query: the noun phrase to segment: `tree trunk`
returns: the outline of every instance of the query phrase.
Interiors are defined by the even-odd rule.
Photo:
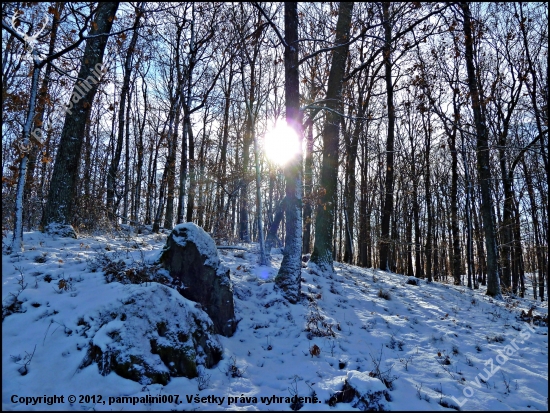
[[[137,165],[136,169],[137,171],[136,184],[134,192],[135,203],[133,210],[132,219],[139,222],[139,216],[141,201],[141,184],[143,173],[144,146],[143,141],[145,126],[147,118],[147,111],[148,107],[147,102],[147,89],[146,82],[143,80],[142,86],[144,105],[143,119],[139,127],[136,144],[137,158]],[[139,110],[138,112],[138,122],[139,120]]]
[[[72,220],[76,186],[78,178],[77,174],[84,134],[85,122],[91,109],[95,95],[98,89],[97,82],[100,73],[93,74],[91,70],[102,68],[101,64],[103,57],[104,51],[119,3],[114,1],[105,3],[99,3],[94,23],[90,31],[90,37],[87,41],[78,78],[87,79],[91,87],[81,96],[76,84],[74,87],[64,124],[51,180],[49,194],[42,221],[43,229],[52,223],[70,224]]]
[[[406,271],[408,276],[414,276],[414,273],[412,259],[412,222],[413,220],[411,214],[407,214],[406,219],[407,220],[406,227],[406,246],[407,254],[406,252],[407,258],[407,271]]]
[[[398,233],[397,222],[398,218],[399,196],[399,191],[396,196],[395,203],[395,207],[393,210],[391,220],[391,235],[390,256],[389,261],[391,264],[389,271],[394,272],[392,273],[397,273],[397,266],[398,252],[397,254],[398,246]]]
[[[177,122],[179,119],[179,96],[177,95],[172,99],[170,111],[168,117],[168,131],[166,132],[166,124],[161,134],[161,139],[166,134],[168,152],[162,177],[159,193],[159,203],[156,210],[152,228],[153,232],[158,233],[160,229],[161,219],[162,219],[166,200],[167,188],[175,173],[176,148],[177,140],[176,136],[177,126]]]
[[[394,206],[393,200],[394,182],[394,155],[395,121],[395,109],[393,99],[393,90],[391,54],[391,26],[389,9],[390,3],[382,2],[383,18],[382,24],[384,28],[385,40],[383,50],[383,54],[385,70],[385,78],[387,101],[388,124],[386,146],[386,173],[384,190],[384,202],[382,211],[381,226],[380,251],[380,269],[390,272],[392,264],[390,261],[390,224]]]
[[[315,242],[311,261],[317,264],[321,270],[333,272],[333,257],[332,250],[334,215],[337,199],[337,177],[339,146],[339,130],[342,107],[341,96],[342,84],[349,47],[348,43],[351,20],[351,16],[353,9],[353,2],[340,2],[339,13],[336,29],[336,38],[335,43],[340,46],[333,50],[332,62],[328,81],[325,125],[323,131],[323,145],[320,181],[321,202],[317,207],[317,216],[315,226]]]
[[[123,206],[123,211],[122,215],[124,218],[122,223],[127,223],[128,221],[129,204],[130,180],[130,119],[131,97],[132,97],[131,92],[128,95],[128,104],[126,110],[126,120],[125,151],[125,160],[124,183]]]
[[[427,228],[426,237],[425,256],[426,268],[425,272],[429,282],[433,282],[432,265],[432,249],[433,227],[433,217],[431,185],[430,160],[431,132],[431,124],[430,120],[426,123],[422,115],[423,127],[425,131],[425,176],[424,174],[425,185],[427,216]]]
[[[361,170],[360,193],[359,210],[359,229],[358,246],[359,260],[358,265],[364,267],[368,267],[368,245],[367,236],[368,238],[367,229],[367,177],[368,173],[367,166],[367,157],[366,142],[367,130],[363,133],[365,137],[362,141],[361,148],[362,153],[360,158],[363,160],[360,164]],[[368,131],[368,122],[366,128]]]
[[[420,209],[418,199],[418,181],[416,178],[416,164],[414,148],[413,149],[411,166],[412,186],[412,206],[414,222],[415,240],[415,276],[419,278],[424,278],[424,273],[423,268],[421,260],[421,244],[420,237],[421,239],[420,226],[420,215],[419,211]]]
[[[260,256],[259,259],[259,263],[261,266],[268,265],[268,261],[269,251],[266,252],[265,244],[264,240],[263,217],[263,209],[261,193],[261,185],[260,162],[259,151],[255,129],[253,126],[252,136],[254,144],[255,165],[256,177],[256,192],[257,214],[257,224],[258,232],[259,252]]]
[[[219,172],[218,179],[220,182],[218,186],[219,190],[219,198],[218,207],[216,215],[215,230],[216,235],[219,232],[221,221],[223,217],[225,206],[225,197],[223,185],[226,183],[225,179],[227,171],[227,152],[229,132],[229,113],[231,101],[231,91],[234,72],[231,63],[229,66],[229,76],[224,94],[224,109],[223,122],[222,141],[220,151]]]
[[[153,232],[158,233],[160,230],[160,222],[163,214],[165,203],[165,195],[166,191],[167,177],[169,170],[168,160],[166,165],[162,176],[161,181],[159,192],[159,199],[153,222],[152,229]],[[169,154],[168,158],[171,156]]]
[[[477,165],[481,191],[482,202],[481,209],[483,224],[485,232],[485,238],[487,253],[487,294],[496,298],[501,298],[499,273],[498,264],[498,252],[496,242],[495,228],[493,216],[493,202],[491,192],[491,175],[487,128],[483,112],[484,103],[481,101],[478,87],[473,58],[473,42],[469,2],[462,2],[461,7],[464,15],[463,24],[465,39],[465,57],[468,76],[468,83],[473,111],[477,142]]]
[[[27,165],[29,158],[29,152],[31,145],[30,139],[31,135],[31,129],[35,114],[36,105],[40,72],[40,67],[35,63],[33,69],[29,106],[27,117],[23,130],[23,135],[19,148],[22,158],[19,167],[19,173],[16,194],[16,198],[14,216],[14,229],[12,241],[9,249],[13,253],[22,251],[23,247],[23,199],[25,184],[27,169]]]
[[[531,206],[530,211],[534,233],[535,249],[535,253],[537,261],[538,285],[539,293],[541,300],[541,302],[544,301],[544,260],[541,248],[542,248],[541,243],[542,238],[540,233],[539,220],[537,210],[537,205],[533,185],[532,178],[527,168],[525,160],[522,160],[522,164],[524,171],[525,180],[526,180],[528,194]],[[537,299],[536,292],[534,295],[535,300]]]
[[[189,185],[187,205],[186,216],[186,222],[193,222],[193,216],[195,208],[195,197],[197,181],[196,180],[196,172],[195,147],[195,143],[192,135],[190,133],[189,137],[188,146],[189,153],[188,154],[188,163]]]
[[[190,30],[189,57],[186,66],[185,80],[180,72],[179,59],[179,46],[181,31],[178,31],[178,46],[176,52],[178,63],[178,79],[179,77],[178,90],[184,112],[182,146],[182,153],[180,163],[179,196],[178,198],[177,219],[177,224],[183,223],[184,215],[184,203],[186,191],[186,183],[188,171],[193,168],[192,163],[194,156],[194,140],[191,122],[191,113],[193,72],[196,62],[197,49],[195,43],[195,4],[192,3]],[[188,208],[186,216],[187,223],[191,221],[193,212],[191,203],[191,211],[189,211],[189,203],[192,196],[188,195]],[[187,152],[188,144],[189,139],[189,156]],[[188,87],[184,90],[184,84]]]
[[[107,179],[107,211],[109,220],[113,222],[116,221],[116,208],[115,201],[117,174],[122,152],[122,148],[124,139],[124,135],[126,100],[129,93],[129,85],[133,66],[132,59],[138,37],[138,31],[139,21],[142,13],[138,12],[135,18],[132,37],[126,53],[124,68],[124,73],[123,84],[121,90],[118,117],[118,130],[116,147],[115,152],[110,164]]]
[[[168,168],[167,179],[167,192],[166,211],[164,224],[164,228],[172,230],[174,218],[174,200],[175,190],[176,168],[176,154],[178,138],[178,127],[180,120],[180,112],[181,114],[179,103],[177,103],[173,130],[169,132],[169,139],[168,143],[169,147],[169,156],[168,156],[166,168]]]
[[[472,196],[472,204],[475,206],[472,209],[474,221],[474,232],[476,240],[477,254],[478,259],[477,272],[477,279],[480,284],[484,286],[486,285],[487,274],[485,253],[483,245],[482,225],[478,217],[476,205]]]
[[[465,174],[465,190],[466,198],[465,211],[467,227],[467,245],[466,249],[467,251],[466,258],[467,258],[468,288],[472,289],[474,283],[477,289],[477,281],[475,278],[475,274],[473,270],[473,238],[471,216],[471,183],[469,171],[469,163],[466,158],[465,143],[463,134],[461,131],[461,139],[462,143],[461,148],[461,153],[463,161]]]
[[[30,211],[31,201],[30,203],[34,180],[34,172],[41,149],[38,145],[33,146],[29,154],[29,158],[27,166],[26,180],[23,198],[23,205],[27,205],[27,211],[28,231],[32,229],[31,227],[35,220],[35,215]],[[52,65],[50,61],[47,62],[45,72],[41,86],[38,92],[36,108],[36,114],[33,120],[35,129],[33,132],[38,133],[37,130],[42,130],[39,135],[43,134],[44,125],[43,124],[45,107],[48,99],[48,91],[51,77]],[[55,13],[53,13],[53,18],[49,44],[48,55],[50,56],[54,54],[59,24],[59,19],[66,3],[62,2],[57,2],[54,7]],[[41,140],[44,140],[42,135]],[[22,211],[25,215],[25,210]]]
[[[514,201],[512,188],[513,182],[509,177],[507,169],[505,150],[504,146],[506,143],[506,134],[502,133],[499,140],[499,157],[504,194],[504,206],[502,223],[501,228],[501,262],[502,274],[501,279],[505,287],[509,289],[511,287],[514,294],[517,294],[517,279],[511,265],[512,259],[514,239],[513,238],[513,215],[512,206]]]
[[[208,231],[205,226],[205,197],[204,193],[205,183],[205,151],[208,151],[207,143],[208,141],[206,127],[207,123],[208,107],[205,112],[204,120],[203,125],[203,131],[201,143],[198,160],[198,177],[197,181],[198,189],[197,220],[197,225],[203,228]]]
[[[266,249],[270,252],[271,248],[278,247],[282,244],[279,239],[277,235],[280,224],[284,216],[286,207],[286,198],[283,198],[275,209],[275,214],[273,220],[270,224],[266,237]]]
[[[303,245],[302,250],[304,254],[310,253],[311,243],[312,214],[313,210],[312,206],[313,198],[312,200],[313,180],[313,122],[309,122],[307,126],[307,136],[305,160],[304,185],[304,193],[306,199],[304,203],[303,210],[304,231],[303,234]]]
[[[520,297],[524,298],[525,294],[525,286],[524,282],[525,278],[524,267],[523,250],[521,244],[521,237],[520,230],[521,226],[520,219],[520,215],[518,209],[518,202],[514,202],[513,209],[514,207],[514,256],[513,263],[516,271],[518,275],[520,292]]]
[[[353,233],[355,221],[355,204],[356,182],[355,174],[359,135],[362,129],[362,121],[357,119],[351,137],[346,138],[346,159],[345,163],[347,184],[344,190],[345,209],[344,210],[346,220],[345,237],[345,243],[344,262],[352,265],[354,256],[353,249]],[[362,118],[364,113],[362,93],[360,93],[358,105],[359,109],[357,117]]]
[[[177,224],[180,224],[184,222],[184,204],[186,191],[185,188],[187,177],[187,139],[193,140],[191,123],[189,111],[185,104],[184,109],[184,118],[182,144],[180,165],[178,206],[177,213]]]
[[[285,247],[283,253],[283,259],[278,273],[275,280],[277,287],[281,289],[286,299],[293,304],[299,302],[301,290],[301,262],[302,240],[302,154],[300,149],[297,154],[289,161],[285,168],[285,192],[286,196],[285,221]],[[298,60],[299,54],[298,31],[298,15],[297,2],[285,3],[285,95],[286,117],[287,125],[295,131],[300,142],[299,146],[301,150],[302,132],[302,113],[300,109],[299,94],[299,73]]]
[[[151,154],[149,162],[148,175],[148,183],[146,203],[146,213],[145,224],[148,225],[152,224],[154,218],[153,216],[154,212],[153,207],[154,201],[156,197],[157,175],[157,163],[159,150],[163,139],[161,134],[161,137],[155,146],[153,141],[151,141]]]
[[[528,65],[529,72],[531,76],[531,88],[528,89],[532,104],[538,132],[540,136],[540,151],[545,168],[546,176],[546,187],[550,189],[550,166],[548,162],[548,152],[550,149],[550,141],[545,145],[544,136],[542,126],[543,117],[548,127],[548,68],[546,74],[546,90],[542,93],[543,101],[543,108],[539,110],[539,105],[537,101],[537,75],[529,47],[529,42],[526,30],[525,22],[532,20],[524,17],[523,10],[523,4],[519,2],[519,16],[520,22],[519,26],[522,33],[522,38]],[[547,296],[550,296],[549,283],[550,285],[550,265],[546,265],[547,289]],[[546,230],[546,247],[550,248],[550,231]],[[546,201],[546,208],[547,216],[550,217],[550,203]],[[545,293],[541,292],[541,301]]]
[[[453,126],[451,134],[449,137],[449,143],[451,154],[451,198],[450,202],[451,218],[451,234],[452,240],[451,269],[454,285],[461,285],[461,276],[462,272],[461,263],[461,257],[460,238],[458,212],[458,172],[457,168],[458,164],[458,153],[456,147],[456,140],[457,128]],[[459,118],[458,108],[455,103],[455,119]]]

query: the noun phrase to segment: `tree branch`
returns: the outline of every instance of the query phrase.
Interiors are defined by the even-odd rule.
[[[546,130],[537,135],[531,142],[522,149],[516,157],[512,164],[508,176],[509,174],[509,179],[512,179],[514,170],[518,163],[521,159],[525,152],[537,142],[542,136],[548,132],[548,128]]]
[[[282,44],[286,47],[289,47],[285,40],[279,31],[277,27],[272,21],[260,5],[256,2],[251,2],[252,5],[258,9],[261,13],[268,21],[271,26],[274,30]]]

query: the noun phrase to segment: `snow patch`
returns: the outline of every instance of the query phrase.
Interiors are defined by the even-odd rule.
[[[385,385],[379,379],[369,376],[368,373],[352,370],[347,373],[347,380],[351,387],[353,387],[361,396],[365,396],[369,393],[382,392],[387,390]]]
[[[221,262],[219,258],[217,249],[214,241],[208,233],[202,228],[191,222],[175,225],[172,234],[184,233],[186,235],[173,235],[173,241],[183,247],[186,246],[187,242],[189,241],[195,244],[198,250],[203,257],[206,257],[204,264],[216,268],[216,274],[221,277],[225,276],[227,269]]]

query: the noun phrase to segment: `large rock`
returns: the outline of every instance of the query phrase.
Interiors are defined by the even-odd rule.
[[[168,237],[167,242],[160,256],[160,262],[169,272],[173,280],[173,285],[184,297],[201,304],[203,308],[213,321],[217,333],[230,337],[235,332],[236,324],[234,309],[233,293],[229,273],[229,269],[221,264],[214,241],[203,229],[192,223],[185,223],[176,226]]]
[[[353,370],[348,372],[342,390],[335,393],[328,401],[329,406],[335,406],[336,403],[351,403],[352,408],[357,408],[362,411],[386,411],[391,410],[386,402],[391,401],[391,397],[382,381],[375,377],[371,377],[368,373]]]
[[[72,225],[56,223],[49,223],[45,228],[45,232],[51,235],[61,237],[68,237],[76,239],[78,238],[76,231]]]
[[[125,285],[113,283],[107,285],[115,291],[106,291],[104,296],[117,298],[104,304],[100,309],[87,313],[78,320],[79,333],[91,339],[87,353],[79,369],[97,363],[100,374],[105,375],[114,372],[122,377],[144,384],[159,383],[165,385],[173,377],[197,377],[198,364],[210,368],[220,360],[222,355],[222,347],[217,339],[212,322],[204,311],[169,287],[156,283],[145,285]]]

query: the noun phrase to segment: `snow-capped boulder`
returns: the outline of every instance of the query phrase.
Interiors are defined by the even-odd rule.
[[[229,273],[229,269],[221,264],[214,241],[203,229],[192,223],[185,223],[176,226],[169,235],[167,242],[159,258],[160,262],[169,272],[173,280],[173,287],[177,289],[181,295],[200,304],[213,321],[216,332],[228,337],[232,336],[236,328],[234,309],[233,293]]]
[[[373,377],[367,373],[354,370],[347,372],[347,382],[351,388],[355,390],[358,398],[357,403],[353,405],[361,410],[382,411],[390,410],[386,402],[392,400],[384,383],[377,378]]]
[[[362,411],[385,411],[390,410],[386,401],[390,401],[391,398],[383,382],[377,378],[373,377],[367,373],[354,370],[348,372],[342,390],[335,393],[328,401],[329,406],[333,406],[337,403],[351,403],[352,407],[357,408]]]
[[[56,223],[49,223],[45,228],[45,232],[51,235],[61,237],[68,237],[76,239],[78,238],[77,234],[75,230],[72,225]]]
[[[158,383],[165,384],[173,377],[197,377],[197,366],[202,365],[208,368],[212,367],[221,359],[222,347],[216,337],[212,322],[204,311],[169,287],[156,283],[144,285],[125,285],[113,283],[108,286],[116,291],[106,292],[106,296],[118,297],[97,310],[80,318],[78,325],[82,327],[81,334],[91,338],[87,354],[81,364],[80,370],[96,362],[100,373],[105,376],[113,371],[120,376],[144,384]]]

